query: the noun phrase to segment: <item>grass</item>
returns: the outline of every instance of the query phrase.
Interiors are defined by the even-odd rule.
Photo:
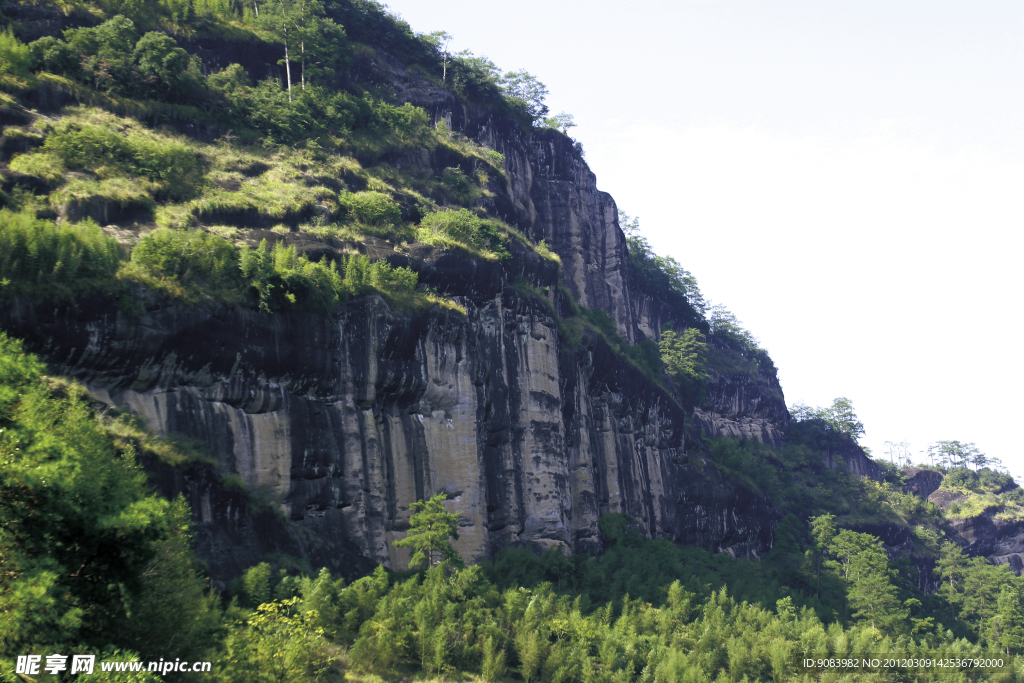
[[[977,517],[991,510],[997,511],[1003,511],[1004,506],[1002,501],[995,494],[972,494],[965,500],[953,504],[947,514],[949,516],[954,518],[967,519]]]
[[[115,239],[108,236],[91,220],[75,224],[67,222],[60,225],[36,217],[34,211],[26,210],[16,213],[6,209],[0,209],[0,299],[12,296],[25,296],[37,300],[68,300],[85,293],[95,291],[117,292],[119,288],[115,276],[122,257],[120,246]]]
[[[160,462],[176,467],[191,463],[195,463],[216,467],[218,461],[196,440],[178,435],[165,438],[157,437],[144,427],[137,417],[114,409],[98,413],[97,418],[109,434],[113,437],[120,448],[132,448],[136,453],[153,456]]]
[[[550,249],[545,240],[541,240],[538,244],[534,245],[534,250],[541,256],[546,259],[556,263],[561,264],[561,259],[559,255]]]
[[[65,99],[72,99],[80,103],[118,116],[149,120],[155,122],[163,120],[202,123],[213,123],[212,119],[199,108],[188,105],[168,103],[149,100],[137,100],[95,90],[62,76],[41,71],[28,79],[19,90],[39,89],[56,100]],[[71,96],[65,97],[65,92]]]
[[[127,217],[147,216],[152,210],[153,201],[149,194],[128,179],[114,178],[98,181],[76,179],[70,181],[50,195],[50,204],[61,216],[75,220],[91,218],[105,224]]]
[[[464,249],[475,257],[492,261],[510,257],[505,245],[512,239],[536,250],[542,257],[557,262],[557,256],[544,245],[532,245],[523,235],[496,219],[484,219],[464,209],[459,213],[470,222],[468,232],[432,224],[416,226],[402,220],[402,204],[412,201],[425,215],[433,215],[438,208],[420,180],[383,163],[366,170],[355,157],[317,145],[299,149],[236,144],[230,134],[210,145],[163,128],[155,129],[116,112],[130,110],[141,116],[173,112],[157,102],[138,103],[88,92],[86,87],[46,73],[37,75],[37,87],[64,87],[90,104],[68,107],[59,117],[38,119],[29,135],[42,149],[17,156],[10,167],[54,186],[45,203],[62,217],[73,220],[90,217],[102,224],[127,221],[181,230],[199,228],[237,248],[253,243],[251,228],[261,227],[287,238],[296,229],[325,240],[361,243],[371,234],[398,244],[420,240],[440,247]],[[501,170],[497,154],[456,135],[442,140],[411,111],[395,107],[388,115],[410,120],[377,140],[387,145],[444,145],[452,151],[451,157],[472,161],[472,175],[452,166],[431,188],[443,194],[474,200],[482,190],[473,183]],[[137,283],[189,304],[213,300],[239,305],[248,300],[248,287],[205,282],[194,270],[167,272],[145,268],[132,260],[122,265],[116,279]],[[418,309],[433,306],[465,316],[466,307],[431,290],[399,287],[386,278],[365,285],[382,293],[398,307]],[[14,200],[20,191],[17,187],[7,196]]]
[[[9,166],[11,170],[44,180],[52,186],[58,184],[63,180],[67,170],[61,158],[51,152],[33,152],[18,155],[11,159]]]
[[[505,156],[500,153],[477,143],[461,133],[451,131],[443,121],[438,121],[434,129],[434,135],[439,144],[466,157],[479,160],[501,177],[504,181],[508,181],[504,169]]]

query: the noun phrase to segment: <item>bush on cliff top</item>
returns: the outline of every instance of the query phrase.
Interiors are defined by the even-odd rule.
[[[340,261],[332,261],[326,258],[315,262],[280,241],[272,247],[264,239],[255,250],[244,245],[240,248],[222,237],[198,230],[174,230],[160,228],[144,236],[135,247],[122,276],[192,303],[208,300],[219,300],[235,303],[244,302],[247,291],[253,302],[265,311],[298,308],[328,310],[351,296],[375,290],[393,298],[408,297],[416,291],[418,275],[407,268],[393,268],[385,261],[371,262],[367,256],[354,255]]]
[[[445,209],[426,215],[421,221],[417,234],[419,240],[427,243],[445,246],[452,245],[460,245],[487,258],[496,258],[502,260],[510,257],[506,244],[506,239],[495,221],[482,219],[467,209],[462,208],[457,210]]]
[[[76,224],[55,225],[52,221],[40,219],[30,212],[15,213],[5,208],[0,210],[0,297],[23,296],[34,299],[66,301],[83,294],[95,291],[112,291],[117,285],[116,274],[121,262],[121,247],[115,239],[105,235],[95,223],[89,220]]]

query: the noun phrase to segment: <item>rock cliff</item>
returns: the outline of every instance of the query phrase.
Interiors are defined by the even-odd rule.
[[[380,51],[354,71],[390,85],[399,100],[415,103],[451,130],[504,154],[504,175],[490,180],[484,207],[559,255],[561,266],[513,243],[511,258],[501,263],[417,244],[401,252],[373,239],[357,248],[417,271],[421,281],[464,305],[465,315],[445,310],[399,310],[378,296],[361,297],[330,313],[261,313],[243,308],[182,305],[151,297],[142,316],[127,316],[111,302],[96,300],[55,308],[20,303],[3,311],[1,324],[49,360],[55,372],[79,379],[104,404],[130,410],[161,435],[184,436],[201,442],[217,461],[216,474],[197,465],[178,471],[150,462],[157,483],[166,493],[187,495],[199,526],[200,549],[216,576],[227,578],[269,552],[280,552],[337,568],[367,561],[403,567],[408,558],[390,545],[407,529],[410,503],[442,490],[451,494],[447,506],[461,517],[458,550],[467,561],[479,561],[508,543],[586,553],[600,550],[598,517],[614,511],[628,515],[641,532],[740,556],[759,556],[770,550],[777,511],[765,496],[731,481],[702,458],[690,458],[698,434],[742,436],[780,445],[788,414],[776,377],[714,373],[704,404],[692,412],[610,347],[602,335],[584,330],[581,342],[568,344],[558,322],[575,305],[604,311],[626,343],[656,338],[668,315],[655,297],[630,281],[627,246],[613,197],[597,189],[596,178],[569,138],[554,131],[531,130],[491,109],[466,105]],[[451,162],[441,148],[389,159],[396,167],[439,173]],[[223,485],[228,474],[245,482],[246,496]],[[232,50],[204,44],[201,49],[233,59]]]
[[[584,552],[599,550],[598,516],[612,511],[629,515],[644,533],[740,555],[760,555],[770,549],[775,513],[770,501],[725,479],[709,463],[691,462],[687,450],[688,416],[675,400],[611,350],[598,335],[586,335],[576,349],[560,343],[558,325],[549,303],[511,287],[501,266],[426,248],[415,262],[425,283],[448,287],[466,307],[466,316],[442,311],[396,312],[376,295],[354,302],[330,315],[309,313],[267,315],[240,308],[184,308],[156,303],[143,317],[131,318],[104,302],[55,310],[21,307],[10,310],[3,325],[44,353],[58,373],[78,378],[103,402],[129,409],[159,433],[199,439],[218,460],[220,474],[234,474],[289,521],[276,532],[246,519],[240,503],[229,504],[213,478],[195,477],[186,485],[169,476],[168,492],[189,495],[208,551],[233,547],[234,557],[215,556],[225,578],[270,550],[314,557],[342,550],[398,567],[407,559],[389,545],[407,527],[410,503],[443,489],[453,497],[448,506],[462,517],[458,551],[473,562],[512,542]],[[559,272],[552,264],[525,252],[517,255],[522,273],[555,289]]]

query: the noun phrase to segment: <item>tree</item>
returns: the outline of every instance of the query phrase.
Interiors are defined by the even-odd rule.
[[[559,130],[566,135],[569,128],[576,127],[573,116],[565,112],[561,112],[553,116],[543,120],[543,125],[548,128]]]
[[[879,539],[870,535],[843,529],[838,532],[828,544],[827,549],[831,558],[825,564],[836,572],[847,586],[847,601],[853,609],[853,617],[870,620],[873,626],[880,627],[884,630],[891,630],[908,618],[908,611],[901,604],[898,598],[898,590],[892,581],[896,573],[889,565],[888,559]]]
[[[417,511],[411,516],[410,529],[406,537],[392,543],[395,548],[412,547],[415,551],[408,565],[413,567],[425,564],[429,568],[446,561],[453,567],[462,567],[463,563],[457,552],[451,544],[449,538],[458,539],[459,518],[457,514],[445,512],[444,502],[447,498],[446,494],[440,493],[427,500],[412,503],[411,508]]]
[[[958,468],[973,465],[978,469],[988,463],[988,457],[978,449],[974,443],[963,443],[955,441],[938,441],[929,445],[927,453],[933,463],[936,459],[944,467]]]
[[[260,604],[244,623],[238,623],[225,640],[225,655],[219,664],[222,670],[215,672],[216,679],[231,682],[282,683],[301,680],[319,680],[330,667],[332,658],[326,647],[323,629],[317,626],[318,615],[316,610],[302,612],[299,597]]]
[[[757,340],[749,331],[745,329],[735,315],[722,305],[710,305],[708,319],[712,336],[718,339],[737,351],[744,352],[759,349]]]
[[[658,343],[661,359],[669,375],[685,397],[694,398],[699,394],[703,380],[707,378],[705,370],[707,347],[703,334],[697,328],[689,328],[678,334],[672,330],[663,331]]]
[[[811,533],[815,545],[812,550],[812,561],[815,574],[817,595],[820,600],[821,569],[829,546],[837,533],[833,514],[826,514],[810,519]]]
[[[298,0],[298,14],[295,29],[295,37],[299,45],[300,53],[300,75],[301,87],[305,91],[307,82],[312,77],[320,74],[331,75],[345,51],[346,35],[344,29],[326,16],[322,3],[317,0]]]
[[[175,95],[184,95],[190,86],[194,87],[201,76],[196,68],[190,73],[191,59],[184,49],[179,48],[173,38],[160,32],[149,32],[142,37],[135,46],[133,58],[138,71],[147,87],[147,94],[161,98],[168,98]]]
[[[283,42],[285,51],[284,59],[278,63],[283,63],[286,68],[287,89],[289,102],[292,102],[292,83],[290,67],[290,47],[294,39],[302,20],[300,3],[295,0],[271,0],[264,4],[264,11],[259,17],[259,23],[276,37]]]
[[[944,542],[941,547],[939,558],[933,571],[942,581],[937,593],[944,595],[951,608],[951,620],[955,620],[957,615],[956,608],[962,601],[966,573],[968,565],[968,560],[964,555],[961,548],[952,542]]]
[[[134,445],[113,437],[93,414],[84,387],[42,377],[43,363],[23,350],[22,344],[0,332],[0,660],[9,652],[30,651],[72,642],[99,648],[123,639],[126,615],[136,607],[166,599],[160,607],[172,611],[180,609],[178,599],[194,600],[201,596],[202,584],[191,567],[185,540],[169,527],[187,525],[188,513],[183,505],[173,511],[169,502],[151,494],[146,475],[136,463]],[[163,595],[144,595],[154,587],[145,574],[155,570],[163,574],[162,587],[171,593]]]
[[[837,432],[848,435],[856,442],[858,438],[864,434],[863,423],[859,421],[853,408],[852,401],[845,397],[840,397],[833,400],[832,406],[811,408],[801,401],[790,408],[791,419],[795,421],[802,421],[815,419],[824,421]]]
[[[863,424],[857,417],[850,399],[843,397],[834,399],[832,406],[826,410],[826,419],[837,431],[847,434],[855,441],[865,433]]]
[[[618,210],[619,225],[626,238],[628,250],[628,262],[631,274],[651,292],[680,302],[681,306],[677,307],[676,314],[682,313],[683,319],[692,318],[686,322],[690,326],[703,324],[706,304],[695,277],[681,266],[674,258],[660,256],[655,253],[648,240],[640,233],[639,218],[627,215],[624,211]],[[690,309],[690,316],[686,315],[681,309]]]
[[[507,72],[498,82],[508,100],[520,108],[534,121],[542,119],[549,111],[545,103],[545,99],[548,93],[546,86],[525,70],[520,70],[515,72]]]
[[[889,458],[891,463],[899,467],[909,466],[910,462],[910,451],[908,442],[899,442],[885,441],[886,450],[885,453]]]
[[[443,68],[442,75],[442,86],[446,81],[448,67],[451,56],[448,50],[448,46],[453,37],[452,35],[444,31],[436,31],[420,37],[428,43],[436,51],[441,59]]]
[[[1001,646],[1005,648],[1008,655],[1013,651],[1019,652],[1024,646],[1024,608],[1021,603],[1021,597],[1018,587],[1011,584],[1002,586],[997,605],[997,617],[994,624],[994,635]]]

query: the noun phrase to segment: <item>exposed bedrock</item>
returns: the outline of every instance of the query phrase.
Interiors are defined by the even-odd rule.
[[[923,498],[927,498],[939,489],[944,478],[944,474],[940,471],[924,468],[911,467],[901,470],[906,477],[906,483],[903,487],[903,493],[912,493]]]
[[[1024,521],[1000,519],[994,511],[988,510],[980,515],[966,519],[954,518],[951,524],[952,537],[963,549],[966,554],[973,556],[984,556],[995,565],[1008,564],[1013,571],[1020,576],[1024,569]]]
[[[745,375],[725,375],[713,371],[711,379],[705,384],[705,398],[700,407],[695,410],[694,419],[704,433],[713,436],[726,436],[740,438],[751,438],[780,447],[784,444],[784,429],[790,419],[777,378],[762,372],[756,378]]]
[[[64,309],[11,309],[3,325],[49,359],[55,372],[82,380],[100,401],[128,408],[159,433],[183,435],[201,441],[217,459],[220,474],[236,474],[257,498],[266,499],[289,520],[294,540],[274,547],[309,556],[306,546],[353,547],[373,561],[402,567],[407,558],[390,545],[408,527],[410,503],[443,489],[450,494],[449,508],[461,516],[458,550],[467,561],[477,561],[511,542],[581,552],[599,550],[598,516],[612,511],[627,514],[645,533],[741,555],[759,555],[769,550],[776,513],[768,500],[723,478],[710,464],[693,465],[686,454],[686,415],[670,397],[610,351],[599,337],[588,337],[573,351],[560,348],[558,327],[547,305],[479,272],[472,295],[460,298],[468,314],[441,311],[395,312],[377,295],[355,301],[331,315],[319,313],[262,314],[242,308],[157,308],[134,320],[103,303]],[[239,536],[238,506],[206,504],[212,489],[208,481],[163,487],[187,493],[210,550],[230,545]],[[450,282],[459,268],[447,255],[421,272],[428,281],[439,268]],[[464,268],[480,267],[466,256]],[[495,289],[479,291],[488,281]]]

